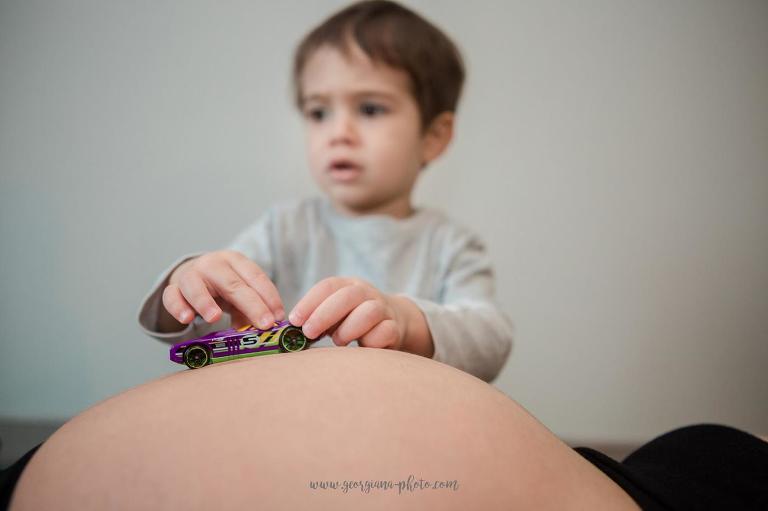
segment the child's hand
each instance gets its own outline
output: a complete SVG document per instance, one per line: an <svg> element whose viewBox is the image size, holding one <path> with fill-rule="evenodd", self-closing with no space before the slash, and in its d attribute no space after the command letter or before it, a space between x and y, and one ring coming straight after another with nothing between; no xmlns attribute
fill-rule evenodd
<svg viewBox="0 0 768 511"><path fill-rule="evenodd" d="M224 310L232 315L232 323L235 328L250 323L262 328L268 328L275 320L284 318L284 308L276 287L258 265L241 253L233 251L218 251L205 254L185 262L173 272L163 293L163 303L166 309L175 319L184 324L188 324L194 319L195 313L200 314L206 322L213 323L219 320Z"/></svg>
<svg viewBox="0 0 768 511"><path fill-rule="evenodd" d="M344 346L354 340L358 340L360 346L395 349L402 350L408 324L407 312L402 305L403 298L382 293L369 283L356 278L331 277L321 281L311 288L290 313L289 319L294 325L301 326L304 333L308 338L315 339L325 334L330 335L335 345Z"/></svg>

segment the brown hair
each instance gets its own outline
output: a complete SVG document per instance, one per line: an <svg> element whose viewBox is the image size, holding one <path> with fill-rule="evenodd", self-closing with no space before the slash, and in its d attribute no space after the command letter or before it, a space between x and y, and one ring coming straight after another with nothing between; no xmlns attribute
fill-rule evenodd
<svg viewBox="0 0 768 511"><path fill-rule="evenodd" d="M452 41L435 26L414 12L395 2L384 0L370 0L355 3L337 12L308 33L298 47L294 56L293 83L297 108L302 109L301 74L307 61L316 49L324 45L329 45L349 56L351 44L356 44L373 62L380 62L404 71L409 75L413 95L419 107L423 131L441 113L447 111L456 112L465 74L463 61L459 51Z"/></svg>

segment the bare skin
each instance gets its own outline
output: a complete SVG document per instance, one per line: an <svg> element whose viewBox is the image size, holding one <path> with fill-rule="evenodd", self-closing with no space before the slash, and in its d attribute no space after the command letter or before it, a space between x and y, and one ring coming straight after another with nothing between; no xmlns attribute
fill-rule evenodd
<svg viewBox="0 0 768 511"><path fill-rule="evenodd" d="M250 323L266 329L276 320L284 319L285 312L278 290L262 269L255 263L237 251L222 250L208 253L185 262L174 270L163 293L163 303L168 314L160 317L160 331L178 331L193 320L196 312L209 323L216 323L224 312L231 313L233 326L238 327Z"/></svg>
<svg viewBox="0 0 768 511"><path fill-rule="evenodd" d="M98 404L68 422L40 448L21 477L10 509L17 511L32 509L86 510L93 509L458 509L509 510L638 509L629 496L607 477L564 444L519 405L488 384L464 372L425 358L393 350L318 348L298 353L235 361L192 371L183 371L140 386ZM310 489L310 481L347 481L392 480L394 488L370 490ZM399 490L397 484L412 475L427 481L456 481L455 488Z"/></svg>

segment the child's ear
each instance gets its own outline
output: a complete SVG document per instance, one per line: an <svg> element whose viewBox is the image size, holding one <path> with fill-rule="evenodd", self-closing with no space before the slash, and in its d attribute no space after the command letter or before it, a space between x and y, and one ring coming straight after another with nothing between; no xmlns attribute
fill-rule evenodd
<svg viewBox="0 0 768 511"><path fill-rule="evenodd" d="M438 115L431 123L423 135L423 144L422 155L423 167L425 167L443 153L448 146L453 137L454 121L454 113L447 111Z"/></svg>

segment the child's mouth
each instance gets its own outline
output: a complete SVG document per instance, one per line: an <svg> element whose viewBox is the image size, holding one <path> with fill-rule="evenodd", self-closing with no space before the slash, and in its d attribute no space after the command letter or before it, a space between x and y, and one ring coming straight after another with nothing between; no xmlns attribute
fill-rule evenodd
<svg viewBox="0 0 768 511"><path fill-rule="evenodd" d="M333 180L339 182L349 182L358 178L362 173L362 167L352 162L346 161L335 161L329 167L329 173Z"/></svg>

